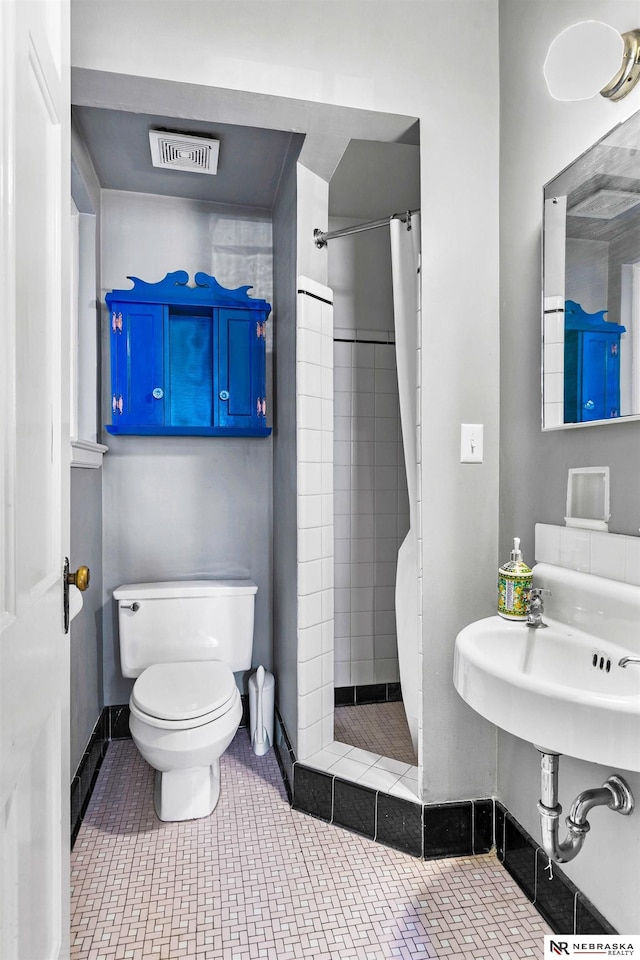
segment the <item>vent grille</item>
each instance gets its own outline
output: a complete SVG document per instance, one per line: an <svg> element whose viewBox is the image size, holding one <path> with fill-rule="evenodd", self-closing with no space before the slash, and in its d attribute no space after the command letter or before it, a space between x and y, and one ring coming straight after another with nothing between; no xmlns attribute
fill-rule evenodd
<svg viewBox="0 0 640 960"><path fill-rule="evenodd" d="M219 141L214 139L154 130L150 130L149 134L152 162L155 167L213 175L217 173L219 149Z"/></svg>
<svg viewBox="0 0 640 960"><path fill-rule="evenodd" d="M603 188L599 190L567 211L568 216L584 217L608 220L613 219L640 203L640 194Z"/></svg>

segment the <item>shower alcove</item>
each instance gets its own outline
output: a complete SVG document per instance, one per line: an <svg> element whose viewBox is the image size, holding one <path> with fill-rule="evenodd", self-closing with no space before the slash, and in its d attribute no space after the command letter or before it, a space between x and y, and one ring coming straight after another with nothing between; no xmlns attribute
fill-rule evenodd
<svg viewBox="0 0 640 960"><path fill-rule="evenodd" d="M407 484L399 413L389 228L385 227L330 240L326 249L328 284L322 285L298 278L297 357L299 668L298 758L306 766L415 801L419 796L417 760L400 697L395 608L395 587L398 552L409 527ZM388 216L393 212L419 208L419 146L351 141L328 186L329 231ZM314 623L313 604L319 611L320 623ZM322 683L318 690L319 664Z"/></svg>

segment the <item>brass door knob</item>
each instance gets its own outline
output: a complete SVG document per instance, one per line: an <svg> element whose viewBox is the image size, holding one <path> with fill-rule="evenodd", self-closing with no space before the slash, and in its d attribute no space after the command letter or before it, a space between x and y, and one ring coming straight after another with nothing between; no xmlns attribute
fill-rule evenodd
<svg viewBox="0 0 640 960"><path fill-rule="evenodd" d="M83 592L88 588L90 580L90 569L86 566L81 566L73 573L67 573L67 585L75 585L79 590Z"/></svg>

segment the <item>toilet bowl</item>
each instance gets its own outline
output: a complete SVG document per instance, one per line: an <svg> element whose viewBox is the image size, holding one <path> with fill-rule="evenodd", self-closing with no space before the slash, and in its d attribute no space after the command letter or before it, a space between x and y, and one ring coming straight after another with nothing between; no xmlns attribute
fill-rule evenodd
<svg viewBox="0 0 640 960"><path fill-rule="evenodd" d="M136 681L130 699L130 731L140 754L155 770L154 804L159 820L170 821L199 818L210 814L217 804L220 789L219 760L235 736L242 716L241 698L231 670L224 663L213 661L155 664L145 670Z"/></svg>
<svg viewBox="0 0 640 960"><path fill-rule="evenodd" d="M256 585L249 580L219 581L178 581L125 585L113 591L118 607L122 675L136 678L130 698L130 731L139 753L155 770L154 803L157 816L165 822L207 817L215 808L220 794L220 759L238 730L242 715L241 697L233 672L248 669L251 662Z"/></svg>

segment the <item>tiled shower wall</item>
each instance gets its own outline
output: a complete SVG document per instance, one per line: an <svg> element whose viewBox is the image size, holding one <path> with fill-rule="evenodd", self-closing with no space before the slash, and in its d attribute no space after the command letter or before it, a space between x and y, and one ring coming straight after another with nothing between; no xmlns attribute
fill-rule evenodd
<svg viewBox="0 0 640 960"><path fill-rule="evenodd" d="M368 331L362 334L339 331L345 339L334 340L334 468L335 580L335 683L337 687L399 681L395 615L395 580L398 549L407 532L409 523L407 489L400 423L395 352L392 333Z"/></svg>
<svg viewBox="0 0 640 960"><path fill-rule="evenodd" d="M333 741L334 684L333 679L333 591L334 579L333 446L333 320L332 290L304 277L298 277L296 357L297 450L298 662L298 759L303 760Z"/></svg>

